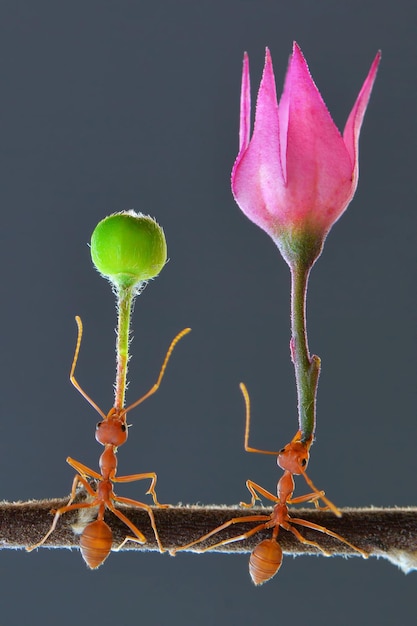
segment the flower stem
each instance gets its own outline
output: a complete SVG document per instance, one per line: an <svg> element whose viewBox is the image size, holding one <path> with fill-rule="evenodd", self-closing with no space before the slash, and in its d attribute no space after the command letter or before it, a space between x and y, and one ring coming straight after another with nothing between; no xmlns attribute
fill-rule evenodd
<svg viewBox="0 0 417 626"><path fill-rule="evenodd" d="M308 282L311 266L296 261L290 265L291 273L291 329L292 335L290 344L292 361L294 365L298 400L298 412L299 426L302 441L311 441L314 435L316 420L316 397L320 367L320 359L316 355L310 356L308 344L306 321L306 302Z"/></svg>
<svg viewBox="0 0 417 626"><path fill-rule="evenodd" d="M115 408L120 409L124 407L127 375L127 369L129 358L129 345L130 323L133 300L134 300L134 287L119 287L116 293L117 301L118 323L116 346L117 361L116 370L115 397Z"/></svg>

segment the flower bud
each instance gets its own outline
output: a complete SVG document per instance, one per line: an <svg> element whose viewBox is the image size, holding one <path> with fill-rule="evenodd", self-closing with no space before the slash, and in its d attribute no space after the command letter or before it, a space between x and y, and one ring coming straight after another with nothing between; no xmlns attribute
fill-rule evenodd
<svg viewBox="0 0 417 626"><path fill-rule="evenodd" d="M126 211L108 216L97 225L91 237L91 255L93 263L99 272L118 288L131 288L157 276L165 264L167 257L167 251L166 242L163 230L152 217L130 211Z"/></svg>
<svg viewBox="0 0 417 626"><path fill-rule="evenodd" d="M232 171L232 190L237 203L246 216L269 234L278 246L290 267L301 261L305 267L311 267L320 254L325 239L332 226L344 212L354 195L358 181L358 145L361 126L371 93L380 59L380 52L375 58L346 123L343 135L337 129L311 76L306 62L298 45L294 43L282 96L278 103L271 57L267 48L264 70L257 101L254 129L251 137L251 110L248 55L244 57L242 80L240 125L240 149Z"/></svg>

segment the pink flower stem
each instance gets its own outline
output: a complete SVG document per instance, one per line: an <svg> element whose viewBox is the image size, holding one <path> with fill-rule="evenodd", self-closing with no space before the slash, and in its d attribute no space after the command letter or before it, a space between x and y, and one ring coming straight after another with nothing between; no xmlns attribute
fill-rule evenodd
<svg viewBox="0 0 417 626"><path fill-rule="evenodd" d="M117 301L118 324L116 346L117 361L116 370L115 395L115 401L114 408L119 409L124 408L127 374L127 369L129 358L129 339L131 314L134 295L132 287L122 287L117 289L116 295Z"/></svg>
<svg viewBox="0 0 417 626"><path fill-rule="evenodd" d="M320 368L320 359L317 355L310 356L308 342L306 324L306 302L308 282L311 266L302 261L293 261L290 266L291 272L291 328L292 336L290 344L292 360L294 364L297 390L299 430L301 431L302 441L310 441L314 436L316 421L316 397Z"/></svg>

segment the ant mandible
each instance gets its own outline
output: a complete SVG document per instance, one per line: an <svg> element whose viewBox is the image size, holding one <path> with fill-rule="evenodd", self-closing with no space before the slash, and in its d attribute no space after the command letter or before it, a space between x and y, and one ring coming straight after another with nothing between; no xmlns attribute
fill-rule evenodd
<svg viewBox="0 0 417 626"><path fill-rule="evenodd" d="M79 392L101 416L103 420L97 424L95 438L105 448L99 460L100 474L68 456L67 461L70 466L78 472L74 478L70 497L68 504L54 511L55 515L51 527L42 540L26 549L31 551L43 545L55 529L60 516L70 511L98 507L97 519L86 526L81 534L80 543L81 553L89 569L95 569L101 565L110 553L113 541L112 531L104 520L104 513L107 508L126 525L133 534L126 537L117 550L121 549L128 540L143 544L147 542L145 536L121 511L115 507L115 503L127 504L144 510L148 513L156 541L160 552L164 552L157 529L152 508L147 504L128 498L117 496L113 490L113 483L124 483L150 479L151 483L146 494L151 494L155 507L166 508L170 505L163 505L158 502L155 490L157 476L155 472L143 473L116 477L118 448L126 442L128 435L127 414L158 390L169 360L176 345L191 329L187 328L178 333L171 343L165 357L157 380L147 393L126 408L111 408L107 416L80 386L74 375L80 349L83 330L81 319L77 315L78 336L70 374L70 381ZM80 482L91 497L91 502L73 503ZM98 482L95 490L88 481L90 477Z"/></svg>
<svg viewBox="0 0 417 626"><path fill-rule="evenodd" d="M299 430L290 443L277 452L261 450L249 446L250 417L250 399L245 384L239 383L244 398L246 409L246 418L244 443L245 451L277 456L277 464L284 472L277 485L277 497L251 480L247 480L246 485L252 497L250 503L239 503L246 508L253 508L260 495L275 503L272 513L268 515L252 515L233 518L201 537L179 548L171 550L172 556L178 551L186 550L235 524L251 522L262 522L255 527L244 533L203 548L198 552L205 552L233 542L245 540L264 529L272 529L272 538L261 541L252 551L249 562L249 573L255 585L260 585L271 579L278 571L282 562L282 549L278 542L278 536L280 527L292 533L301 543L313 546L321 551L324 555L329 556L328 552L316 542L305 538L294 525L300 526L318 531L337 539L367 558L368 554L336 533L322 526L306 520L290 516L287 505L311 502L323 510L331 510L336 516L341 517L341 512L332 502L325 497L324 491L319 491L306 474L312 437L304 442ZM294 475L302 475L311 489L311 493L292 498L295 487ZM324 507L319 506L320 499L325 503Z"/></svg>

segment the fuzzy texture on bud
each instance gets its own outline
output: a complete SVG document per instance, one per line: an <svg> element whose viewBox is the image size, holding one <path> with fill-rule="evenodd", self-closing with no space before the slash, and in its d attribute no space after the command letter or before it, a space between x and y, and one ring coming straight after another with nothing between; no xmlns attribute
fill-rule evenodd
<svg viewBox="0 0 417 626"><path fill-rule="evenodd" d="M91 240L91 256L94 264L99 272L108 279L117 287L124 287L128 288L145 282L157 276L165 264L167 257L167 248L163 229L149 216L138 214L133 211L119 212L103 219L94 230Z"/></svg>

